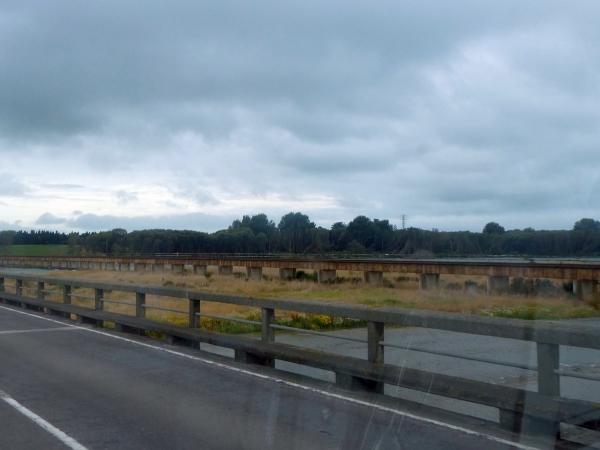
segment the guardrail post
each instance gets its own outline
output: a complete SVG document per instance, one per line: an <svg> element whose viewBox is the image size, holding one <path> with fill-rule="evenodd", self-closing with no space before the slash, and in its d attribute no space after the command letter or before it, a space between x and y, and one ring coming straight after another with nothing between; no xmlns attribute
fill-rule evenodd
<svg viewBox="0 0 600 450"><path fill-rule="evenodd" d="M72 289L70 285L63 285L62 287L62 291L63 295L62 296L62 300L63 304L71 304L71 295ZM64 317L69 319L71 318L71 314L67 312L63 313Z"/></svg>
<svg viewBox="0 0 600 450"><path fill-rule="evenodd" d="M200 323L200 318L198 314L200 313L200 300L196 299L189 299L189 307L188 320L190 328L198 328Z"/></svg>
<svg viewBox="0 0 600 450"><path fill-rule="evenodd" d="M560 397L560 376L557 372L560 367L560 346L555 344L541 343L537 342L537 365L538 393L552 397ZM560 436L560 422L558 418L553 421L536 421L530 425L531 430L525 430L526 432L530 431L535 434L541 434L545 436L553 442ZM557 409L556 413L558 417L559 412Z"/></svg>
<svg viewBox="0 0 600 450"><path fill-rule="evenodd" d="M275 342L275 330L271 326L274 320L274 308L262 308L261 311L262 321L261 319L262 325L261 327L262 331L261 336L263 342Z"/></svg>
<svg viewBox="0 0 600 450"><path fill-rule="evenodd" d="M37 284L37 299L41 300L45 300L45 293L44 291L45 287L45 283L42 281L38 281Z"/></svg>
<svg viewBox="0 0 600 450"><path fill-rule="evenodd" d="M42 280L37 282L36 294L36 298L39 300L44 301L46 296L44 290L45 284ZM36 308L46 313L50 313L49 309L44 307L39 307L41 308Z"/></svg>
<svg viewBox="0 0 600 450"><path fill-rule="evenodd" d="M94 296L94 302L95 300L94 309L97 310L103 310L104 303L103 300L104 294L103 289L95 288L94 291L95 295Z"/></svg>
<svg viewBox="0 0 600 450"><path fill-rule="evenodd" d="M560 396L560 377L558 373L555 372L559 370L560 353L559 346L554 344L537 343L537 356L538 392L545 395L554 396Z"/></svg>
<svg viewBox="0 0 600 450"><path fill-rule="evenodd" d="M66 304L71 304L71 295L72 289L70 285L63 285L63 303Z"/></svg>
<svg viewBox="0 0 600 450"><path fill-rule="evenodd" d="M15 291L16 295L21 296L22 296L23 292L23 280L21 279L16 279L15 282Z"/></svg>
<svg viewBox="0 0 600 450"><path fill-rule="evenodd" d="M368 322L367 326L368 336L368 360L373 363L380 364L384 364L384 347L381 343L384 339L384 322Z"/></svg>
<svg viewBox="0 0 600 450"><path fill-rule="evenodd" d="M369 321L367 324L367 355L368 361L374 364L384 364L384 347L382 343L384 340L384 322ZM384 383L379 381L360 377L342 372L336 372L336 384L344 389L382 393L384 392Z"/></svg>
<svg viewBox="0 0 600 450"><path fill-rule="evenodd" d="M560 433L560 422L558 416L559 413L558 406L555 412L557 417L556 420L546 419L537 419L524 414L527 407L526 399L522 397L518 401L523 409L511 410L500 410L500 423L502 427L517 433L524 434L535 435L542 439L552 448ZM560 376L556 372L559 368L560 355L559 346L555 344L537 343L537 370L538 392L543 395L550 397L560 397Z"/></svg>
<svg viewBox="0 0 600 450"><path fill-rule="evenodd" d="M274 330L269 326L273 323L274 315L274 308L261 308L261 338L262 342L274 342L275 337ZM274 359L269 357L262 356L245 350L235 349L235 360L239 362L262 365L265 366L274 367Z"/></svg>
<svg viewBox="0 0 600 450"><path fill-rule="evenodd" d="M136 292L136 317L141 318L145 318L145 307L146 293Z"/></svg>
<svg viewBox="0 0 600 450"><path fill-rule="evenodd" d="M104 308L104 304L103 300L104 296L104 292L103 289L95 288L94 291L94 309L97 310L103 310ZM99 327L103 327L103 321L101 320L95 320L95 325Z"/></svg>
<svg viewBox="0 0 600 450"><path fill-rule="evenodd" d="M368 361L375 364L384 364L384 347L382 343L384 340L384 322L374 322L370 321L367 325L368 344L367 342L368 350ZM372 388L376 393L383 393L384 389L384 383L378 382L374 382Z"/></svg>

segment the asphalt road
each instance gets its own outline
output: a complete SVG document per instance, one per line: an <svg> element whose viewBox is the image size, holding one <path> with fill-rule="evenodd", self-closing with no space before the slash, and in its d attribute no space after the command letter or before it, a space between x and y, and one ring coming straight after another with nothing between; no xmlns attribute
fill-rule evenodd
<svg viewBox="0 0 600 450"><path fill-rule="evenodd" d="M91 328L79 328L45 320L47 316L27 315L1 305L0 313L0 449L58 449L71 448L104 449L350 449L505 449L513 447L479 432L471 433L376 406L368 400L358 403L350 398L334 396L340 391L326 391L311 385L297 385L276 377L277 371L271 369L254 374L239 371L248 367L203 354L163 345L144 337L129 342L116 333L99 333ZM8 397L55 429L54 435L8 402ZM65 436L72 438L70 447L63 443ZM62 441L55 433L64 433Z"/></svg>

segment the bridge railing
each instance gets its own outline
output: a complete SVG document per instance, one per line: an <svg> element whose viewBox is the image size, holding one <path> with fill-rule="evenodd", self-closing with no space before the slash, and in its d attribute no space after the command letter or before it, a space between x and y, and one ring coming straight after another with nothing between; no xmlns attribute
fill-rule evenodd
<svg viewBox="0 0 600 450"><path fill-rule="evenodd" d="M600 350L600 328L546 321L527 321L395 308L378 308L291 299L269 299L227 295L181 288L93 282L79 279L61 279L9 272L0 272L0 299L5 302L70 318L99 326L112 322L119 331L145 334L149 331L162 334L172 343L198 347L201 342L234 349L237 361L273 366L276 359L333 371L338 385L345 388L362 389L383 393L386 385L393 385L498 408L500 415L500 425L511 430L556 437L560 436L560 423L568 423L583 426L597 426L600 419L600 404L592 402L567 398L561 394L560 377L580 378L589 381L600 381L599 376L560 369L560 347L567 346ZM385 328L409 326L532 342L537 348L537 364L520 364L491 357L475 357L458 353L396 344L385 340ZM403 367L386 362L385 349L395 348L527 370L537 373L537 392L417 369ZM366 340L284 325L275 320L276 311L316 314L364 321L367 329ZM277 332L298 332L364 343L366 347L366 358L351 357L277 342ZM231 321L254 326L261 331L260 336L216 333L202 328L201 317ZM260 309L260 321L203 312L202 306L204 302L229 304ZM185 314L187 327L151 320L146 313L152 309ZM148 296L173 299L181 303L181 309L147 302ZM108 312L105 304L116 304L130 308L131 314ZM107 297L109 291L132 294L129 302ZM77 289L92 289L93 295L82 295ZM74 304L73 300L87 301L88 307Z"/></svg>

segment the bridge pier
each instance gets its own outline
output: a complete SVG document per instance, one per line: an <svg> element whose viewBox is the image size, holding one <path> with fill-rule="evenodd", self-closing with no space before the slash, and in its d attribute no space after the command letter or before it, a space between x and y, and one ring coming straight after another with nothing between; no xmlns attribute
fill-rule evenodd
<svg viewBox="0 0 600 450"><path fill-rule="evenodd" d="M193 265L193 270L194 274L198 274L206 276L207 274L207 266L205 265Z"/></svg>
<svg viewBox="0 0 600 450"><path fill-rule="evenodd" d="M437 289L439 286L439 279L440 275L436 273L421 273L420 276L420 287L422 290L433 289Z"/></svg>
<svg viewBox="0 0 600 450"><path fill-rule="evenodd" d="M510 284L508 276L489 276L487 283L487 294L503 294L509 291Z"/></svg>
<svg viewBox="0 0 600 450"><path fill-rule="evenodd" d="M262 267L251 267L249 266L245 269L247 269L247 278L251 280L258 281L262 280Z"/></svg>
<svg viewBox="0 0 600 450"><path fill-rule="evenodd" d="M599 293L598 282L597 280L573 280L573 292L576 296L578 298L584 301L591 301L597 298Z"/></svg>
<svg viewBox="0 0 600 450"><path fill-rule="evenodd" d="M367 283L372 284L379 285L383 284L383 272L381 271L365 271L364 274L364 281Z"/></svg>
<svg viewBox="0 0 600 450"><path fill-rule="evenodd" d="M465 293L470 295L474 295L478 293L478 286L476 282L468 280L470 281L464 281L464 291Z"/></svg>
<svg viewBox="0 0 600 450"><path fill-rule="evenodd" d="M233 266L231 265L219 265L218 268L218 274L221 275L227 275L225 276L233 275Z"/></svg>
<svg viewBox="0 0 600 450"><path fill-rule="evenodd" d="M336 270L332 269L320 269L318 272L318 282L321 283L332 283L336 281L337 275Z"/></svg>
<svg viewBox="0 0 600 450"><path fill-rule="evenodd" d="M294 268L280 268L279 271L279 275L280 279L285 280L290 280L295 279L296 275L296 269Z"/></svg>

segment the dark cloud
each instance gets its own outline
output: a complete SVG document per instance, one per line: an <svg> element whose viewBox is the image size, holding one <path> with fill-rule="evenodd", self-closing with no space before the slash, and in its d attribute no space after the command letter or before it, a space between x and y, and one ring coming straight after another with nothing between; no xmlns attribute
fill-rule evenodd
<svg viewBox="0 0 600 450"><path fill-rule="evenodd" d="M347 220L357 213L395 218L407 213L417 226L478 229L490 216L510 227L568 227L580 215L600 217L594 193L600 181L596 168L600 162L600 32L596 22L600 7L594 0L569 4L556 0L496 2L492 0L348 2L226 0L214 3L183 1L172 4L115 0L81 4L60 0L50 3L27 1L3 2L0 15L0 152L17 160L26 171L13 167L0 177L0 196L43 196L31 186L60 191L73 203L68 210L101 211L89 205L96 197L103 214L69 219L64 225L88 230L100 225L185 227L193 223L197 209L208 212L206 226L226 223L225 216L268 210L277 215L299 207L319 220ZM130 207L164 207L146 225L126 216ZM51 206L32 204L32 220ZM159 190L162 196L153 203L147 196Z"/></svg>

